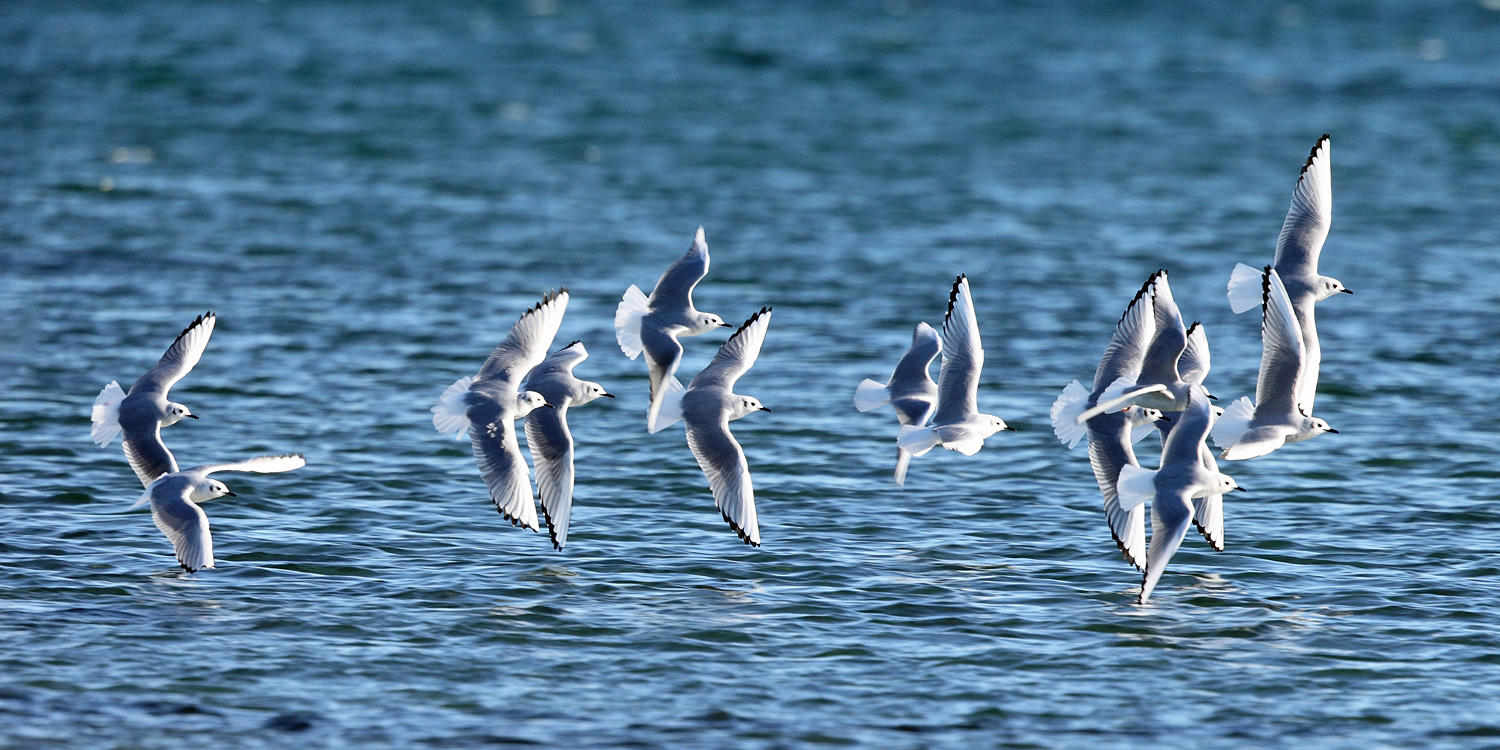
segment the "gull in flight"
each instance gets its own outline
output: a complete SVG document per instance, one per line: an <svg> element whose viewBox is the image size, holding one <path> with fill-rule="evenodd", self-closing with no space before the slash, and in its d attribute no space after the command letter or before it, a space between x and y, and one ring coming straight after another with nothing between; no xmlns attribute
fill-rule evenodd
<svg viewBox="0 0 1500 750"><path fill-rule="evenodd" d="M1262 328L1263 350L1254 403L1245 397L1235 400L1216 424L1212 435L1214 442L1224 449L1220 456L1228 460L1242 460L1267 454L1279 448L1285 443L1306 440L1326 432L1338 433L1325 420L1311 416L1309 405L1301 401L1300 379L1306 376L1307 353L1288 293L1274 268L1267 265L1263 271L1263 315Z"/></svg>
<svg viewBox="0 0 1500 750"><path fill-rule="evenodd" d="M711 362L684 389L675 377L669 377L665 384L659 419L659 427L669 426L679 420L684 422L688 446L708 479L718 510L742 541L751 546L760 547L761 541L749 467L743 450L729 429L729 423L757 411L770 411L758 399L732 392L737 380L749 370L758 357L770 323L771 307L763 307L741 325L721 347Z"/></svg>
<svg viewBox="0 0 1500 750"><path fill-rule="evenodd" d="M238 497L221 482L210 478L211 474L229 471L264 473L277 473L290 471L307 465L301 455L264 456L233 463L206 465L166 474L152 481L131 509L149 502L155 526L172 542L179 565L188 572L214 568L215 562L208 518L199 504L223 496Z"/></svg>
<svg viewBox="0 0 1500 750"><path fill-rule="evenodd" d="M865 378L858 386L855 395L855 406L861 412L868 412L889 402L895 412L900 425L925 426L937 401L938 387L929 374L930 363L941 353L942 345L938 333L928 323L922 322L916 325L910 347L900 360L886 384ZM898 446L894 478L897 486L903 486L911 456L910 452Z"/></svg>
<svg viewBox="0 0 1500 750"><path fill-rule="evenodd" d="M1149 500L1151 504L1152 529L1139 603L1146 603L1162 575L1168 562L1178 549L1194 517L1196 505L1193 501L1233 490L1241 490L1233 478L1220 473L1205 442L1214 418L1207 394L1200 384L1189 388L1187 408L1177 417L1163 447L1159 469L1153 471L1130 465L1122 467L1117 488L1120 505L1126 512L1140 507Z"/></svg>
<svg viewBox="0 0 1500 750"><path fill-rule="evenodd" d="M1051 407L1051 419L1055 435L1070 449L1087 436L1090 463L1103 498L1107 522L1112 536L1125 559L1138 569L1144 569L1146 542L1143 507L1138 506L1127 512L1120 507L1115 486L1123 466L1139 466L1132 444L1151 432L1152 424L1164 418L1160 411L1137 406L1099 414L1079 425L1077 415L1095 404L1107 387L1121 377L1138 371L1155 329L1150 280L1137 293L1122 315L1096 371L1092 393L1075 380L1067 385Z"/></svg>
<svg viewBox="0 0 1500 750"><path fill-rule="evenodd" d="M693 305L692 291L708 272L709 256L704 229L700 226L687 253L664 272L648 298L636 285L631 285L624 294L615 314L615 326L617 341L622 351L632 360L645 352L650 378L650 401L647 418L648 431L653 434L666 426L659 419L664 383L675 374L684 352L679 337L693 336L728 326L719 316L697 310Z"/></svg>
<svg viewBox="0 0 1500 750"><path fill-rule="evenodd" d="M1298 386L1297 402L1311 412L1315 398L1321 359L1321 349L1317 332L1314 309L1316 303L1340 293L1354 294L1337 279L1318 273L1318 260L1331 226L1332 208L1330 135L1324 133L1314 146L1302 168L1277 242L1273 265L1285 288L1300 327L1305 350L1303 370ZM1228 297L1232 310L1238 315L1262 304L1262 271L1242 263L1236 265L1228 284Z"/></svg>
<svg viewBox="0 0 1500 750"><path fill-rule="evenodd" d="M91 439L101 447L105 447L120 433L126 458L143 485L148 486L159 477L179 471L176 461L161 439L160 428L175 424L184 418L198 419L184 404L167 401L168 391L197 364L211 336L216 320L213 311L199 316L181 332L154 367L136 379L128 394L113 380L101 390L92 407L91 420Z"/></svg>
<svg viewBox="0 0 1500 750"><path fill-rule="evenodd" d="M553 407L539 392L520 390L524 377L544 360L562 320L570 296L567 288L549 293L515 322L506 339L494 349L475 376L460 378L443 393L432 410L434 426L438 432L459 439L467 433L480 470L496 508L510 523L537 531L539 527L528 468L519 448L513 421L525 417L538 407Z"/></svg>
<svg viewBox="0 0 1500 750"><path fill-rule="evenodd" d="M919 457L938 445L970 457L982 448L984 440L999 430L1013 430L999 417L977 412L977 392L984 356L968 281L961 273L953 284L943 330L942 358L938 386L938 397L936 410L927 426L905 425L900 428L897 446Z"/></svg>
<svg viewBox="0 0 1500 750"><path fill-rule="evenodd" d="M540 394L554 409L534 409L526 415L524 426L534 467L543 516L555 549L560 551L566 542L571 512L574 483L574 444L567 420L569 406L586 404L601 397L616 398L599 384L579 379L573 375L574 367L589 356L581 341L575 341L549 356L528 375L523 389Z"/></svg>

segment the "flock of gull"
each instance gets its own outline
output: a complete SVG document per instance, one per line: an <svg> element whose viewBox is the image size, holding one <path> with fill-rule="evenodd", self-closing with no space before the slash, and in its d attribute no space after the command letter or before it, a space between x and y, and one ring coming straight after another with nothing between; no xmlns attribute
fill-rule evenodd
<svg viewBox="0 0 1500 750"><path fill-rule="evenodd" d="M1152 274L1125 308L1095 372L1092 390L1073 380L1050 409L1053 432L1069 449L1086 440L1108 527L1125 560L1145 574L1138 601L1145 604L1191 525L1218 551L1224 548L1224 492L1241 489L1217 462L1250 459L1335 429L1312 413L1321 356L1314 315L1315 303L1349 289L1316 269L1331 222L1330 139L1324 133L1302 167L1271 264L1258 269L1239 263L1230 276L1227 299L1236 314L1260 307L1263 350L1254 398L1242 397L1221 410L1203 384L1211 365L1206 334L1200 323L1185 326L1163 269ZM574 446L567 419L569 408L614 395L572 373L589 355L579 340L548 354L568 306L569 290L552 291L523 314L474 375L460 378L445 390L431 409L433 427L442 435L468 440L496 510L513 525L539 531L538 503L554 549L566 545L574 484ZM613 320L619 349L632 360L644 355L650 386L645 428L652 434L682 421L688 446L704 473L720 515L745 544L759 547L761 540L749 464L728 423L766 408L756 398L734 393L735 384L755 363L769 328L772 308L764 306L735 329L707 366L684 386L676 375L684 352L681 339L733 326L694 307L691 293L709 270L708 245L700 226L687 253L665 270L649 295L632 284L622 297ZM212 539L202 502L234 493L210 475L222 472L278 473L306 465L300 454L279 455L180 469L160 430L194 414L185 406L168 400L168 391L199 362L217 321L211 311L196 318L127 393L112 381L93 403L91 439L103 448L121 435L126 459L146 489L134 507L149 502L155 524L172 543L180 566L189 573L214 566ZM918 322L909 348L884 384L867 378L855 388L854 405L862 413L890 404L899 422L894 480L903 486L911 460L939 446L972 457L995 432L1011 429L1000 417L979 412L977 393L984 356L968 278L960 274L952 285L941 332ZM1153 431L1160 434L1160 461L1155 470L1142 467L1133 446ZM515 421L523 420L531 467L521 452ZM928 369L942 355L936 383ZM1152 523L1148 542L1145 520L1148 506Z"/></svg>

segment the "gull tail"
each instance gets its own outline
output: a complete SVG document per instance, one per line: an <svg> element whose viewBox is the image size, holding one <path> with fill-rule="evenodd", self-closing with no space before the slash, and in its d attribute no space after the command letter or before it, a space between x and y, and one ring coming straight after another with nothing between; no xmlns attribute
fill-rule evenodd
<svg viewBox="0 0 1500 750"><path fill-rule="evenodd" d="M1239 314L1260 306L1263 299L1262 270L1238 262L1235 267L1227 286L1227 292L1229 303L1233 312Z"/></svg>
<svg viewBox="0 0 1500 750"><path fill-rule="evenodd" d="M922 456L940 443L936 428L932 427L920 427L913 425L903 425L900 429L898 435L898 448L908 451L915 456Z"/></svg>
<svg viewBox="0 0 1500 750"><path fill-rule="evenodd" d="M897 452L897 460L894 472L894 478L898 487L904 487L904 483L907 472L912 456L911 452L898 447Z"/></svg>
<svg viewBox="0 0 1500 750"><path fill-rule="evenodd" d="M614 322L617 341L623 353L630 359L635 359L642 353L643 347L641 339L641 321L648 309L648 297L633 283L624 293L616 311ZM1259 304L1259 292L1257 291L1257 304Z"/></svg>
<svg viewBox="0 0 1500 750"><path fill-rule="evenodd" d="M855 408L861 412L867 412L879 407L889 401L889 392L886 384L865 378L857 387L854 399Z"/></svg>
<svg viewBox="0 0 1500 750"><path fill-rule="evenodd" d="M669 376L663 383L657 399L653 401L648 414L648 432L653 434L681 420L682 416L681 402L686 389L675 376Z"/></svg>
<svg viewBox="0 0 1500 750"><path fill-rule="evenodd" d="M91 414L91 440L101 447L105 447L122 431L118 419L119 406L126 394L116 381L112 381L101 390L92 407Z"/></svg>
<svg viewBox="0 0 1500 750"><path fill-rule="evenodd" d="M433 414L433 425L439 433L460 440L467 432L469 425L465 397L473 380L473 377L464 377L457 380L445 390L431 410Z"/></svg>
<svg viewBox="0 0 1500 750"><path fill-rule="evenodd" d="M1063 390L1051 407L1051 421L1055 436L1069 449L1073 448L1087 435L1087 428L1078 418L1088 406L1087 401L1090 394L1077 380L1073 380Z"/></svg>
<svg viewBox="0 0 1500 750"><path fill-rule="evenodd" d="M1119 505L1122 510L1128 512L1150 500L1155 494L1154 480L1157 472L1132 464L1125 464L1121 468L1116 487Z"/></svg>
<svg viewBox="0 0 1500 750"><path fill-rule="evenodd" d="M1254 415L1254 407L1248 397L1240 397L1228 406L1211 428L1211 437L1215 444L1226 450L1238 443L1249 430L1250 423Z"/></svg>

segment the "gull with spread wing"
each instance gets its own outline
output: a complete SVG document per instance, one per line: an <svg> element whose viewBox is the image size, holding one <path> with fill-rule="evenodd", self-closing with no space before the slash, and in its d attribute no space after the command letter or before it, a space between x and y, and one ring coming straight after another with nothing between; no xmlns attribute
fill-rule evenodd
<svg viewBox="0 0 1500 750"><path fill-rule="evenodd" d="M229 471L264 473L277 473L290 471L307 465L301 455L264 456L233 463L205 465L167 474L155 479L131 508L149 502L155 526L172 542L179 565L188 572L214 568L215 562L208 518L198 503L224 496L238 497L221 482L210 478L212 474Z"/></svg>
<svg viewBox="0 0 1500 750"><path fill-rule="evenodd" d="M581 341L575 341L550 355L528 375L523 388L540 394L554 409L535 409L525 416L524 427L536 475L536 481L543 515L554 548L560 551L566 542L570 521L574 483L574 444L567 420L569 406L586 404L601 397L616 398L599 384L579 379L572 374L575 366L589 356Z"/></svg>
<svg viewBox="0 0 1500 750"><path fill-rule="evenodd" d="M938 387L929 374L930 363L941 353L941 340L936 330L922 321L915 328L910 347L900 360L886 384L865 378L858 386L855 395L855 406L861 412L868 412L889 402L895 412L900 426L924 426L931 415L937 401ZM911 457L910 452L898 446L894 478L897 485L902 487Z"/></svg>
<svg viewBox="0 0 1500 750"><path fill-rule="evenodd" d="M539 392L520 390L524 377L543 361L561 323L570 296L567 288L549 293L516 322L505 340L494 349L476 376L460 378L443 393L432 410L434 427L441 433L459 439L466 433L495 508L514 525L539 530L528 468L521 454L513 422L540 407L552 407Z"/></svg>
<svg viewBox="0 0 1500 750"><path fill-rule="evenodd" d="M684 422L688 446L708 479L718 510L742 541L751 546L760 546L761 540L751 478L744 451L729 429L729 423L757 411L770 411L758 399L733 393L737 380L749 370L760 353L770 323L771 307L763 307L741 325L721 347L711 362L684 389L676 378L669 376L665 384L659 419L659 427L669 426L679 420Z"/></svg>
<svg viewBox="0 0 1500 750"><path fill-rule="evenodd" d="M177 461L161 439L160 428L175 424L184 418L199 419L185 405L167 400L168 391L198 363L212 333L216 320L213 311L199 316L181 332L154 367L135 381L127 395L114 380L103 388L93 404L91 416L91 439L101 447L105 447L120 433L126 458L143 485L148 486L160 476L178 471Z"/></svg>
<svg viewBox="0 0 1500 750"><path fill-rule="evenodd" d="M692 291L708 272L709 256L704 229L700 226L687 253L663 273L649 297L633 284L624 293L615 315L617 341L622 351L632 360L645 353L650 377L650 400L647 417L648 431L653 434L667 426L659 420L664 383L674 375L680 363L683 351L679 338L698 335L718 328L731 327L716 315L699 311L693 306Z"/></svg>

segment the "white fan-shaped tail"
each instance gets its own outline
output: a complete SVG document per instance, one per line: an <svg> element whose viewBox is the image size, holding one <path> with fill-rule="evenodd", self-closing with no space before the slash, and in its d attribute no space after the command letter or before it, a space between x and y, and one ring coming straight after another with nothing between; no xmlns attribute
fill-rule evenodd
<svg viewBox="0 0 1500 750"><path fill-rule="evenodd" d="M640 288L633 284L624 293L616 311L614 322L618 345L627 357L634 360L643 352L641 337L641 322L648 309L648 297Z"/></svg>
<svg viewBox="0 0 1500 750"><path fill-rule="evenodd" d="M1072 380L1063 390L1051 407L1051 421L1055 436L1070 450L1087 435L1087 427L1077 419L1085 410L1090 392L1076 380Z"/></svg>
<svg viewBox="0 0 1500 750"><path fill-rule="evenodd" d="M889 401L889 392L885 384L866 377L857 387L854 399L855 408L861 412L868 412L883 405Z"/></svg>
<svg viewBox="0 0 1500 750"><path fill-rule="evenodd" d="M116 381L112 381L101 390L94 403L91 412L91 440L101 447L107 446L122 431L118 419L119 407L126 394Z"/></svg>
<svg viewBox="0 0 1500 750"><path fill-rule="evenodd" d="M1233 270L1227 289L1229 303L1233 312L1239 314L1261 306L1263 293L1262 282L1262 270L1238 262Z"/></svg>
<svg viewBox="0 0 1500 750"><path fill-rule="evenodd" d="M1155 494L1155 477L1157 472L1131 464L1125 464L1121 468L1116 488L1120 507L1128 512L1150 500Z"/></svg>
<svg viewBox="0 0 1500 750"><path fill-rule="evenodd" d="M473 381L473 377L464 377L457 380L445 390L431 410L433 414L433 424L438 433L461 440L467 433L469 426L465 397Z"/></svg>
<svg viewBox="0 0 1500 750"><path fill-rule="evenodd" d="M1214 424L1211 431L1211 439L1222 449L1227 449L1235 445L1247 433L1254 414L1254 406L1248 397L1241 397L1230 404Z"/></svg>
<svg viewBox="0 0 1500 750"><path fill-rule="evenodd" d="M648 415L648 432L653 434L682 420L681 402L686 389L675 376L670 376L664 382L657 399L652 405Z"/></svg>
<svg viewBox="0 0 1500 750"><path fill-rule="evenodd" d="M922 456L941 442L934 427L920 427L913 425L902 425L898 433L898 447L909 452L915 456Z"/></svg>

